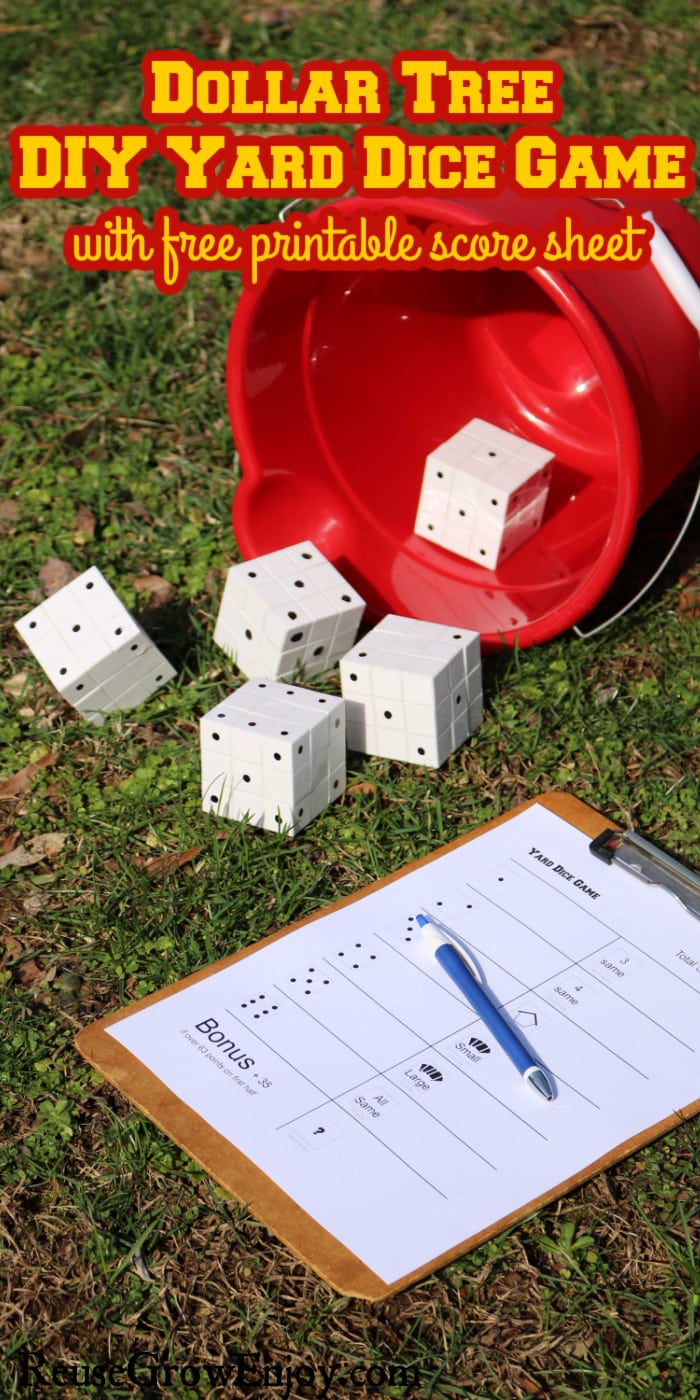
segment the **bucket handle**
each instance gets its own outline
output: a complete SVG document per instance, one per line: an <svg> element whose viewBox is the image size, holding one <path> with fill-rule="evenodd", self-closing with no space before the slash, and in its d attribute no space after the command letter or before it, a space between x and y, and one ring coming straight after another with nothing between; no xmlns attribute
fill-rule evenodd
<svg viewBox="0 0 700 1400"><path fill-rule="evenodd" d="M680 530L668 552L652 576L629 602L612 616L602 623L588 631L584 631L575 624L572 629L578 637L587 640L597 635L617 621L636 605L649 590L660 576L675 553L686 533L691 523L700 499L700 478L688 512Z"/></svg>
<svg viewBox="0 0 700 1400"><path fill-rule="evenodd" d="M700 287L671 242L661 229L650 211L641 216L653 225L654 231L652 242L651 260L658 276L700 336ZM587 640L606 629L623 616L642 599L660 576L675 553L690 526L700 499L700 479L690 508L677 536L668 552L650 579L625 606L600 625L586 632L574 625L572 630L580 637ZM614 198L609 201L621 208L626 208L623 201Z"/></svg>
<svg viewBox="0 0 700 1400"><path fill-rule="evenodd" d="M653 231L650 252L650 261L658 276L700 337L700 286L671 241L658 224L652 212L648 210L640 216L652 225ZM608 205L614 204L621 209L627 208L623 200L613 196L596 197L591 195L589 202Z"/></svg>

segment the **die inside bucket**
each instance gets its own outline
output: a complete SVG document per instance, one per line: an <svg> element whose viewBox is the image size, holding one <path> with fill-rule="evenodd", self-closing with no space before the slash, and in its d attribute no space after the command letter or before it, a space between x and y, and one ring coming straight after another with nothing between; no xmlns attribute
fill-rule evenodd
<svg viewBox="0 0 700 1400"><path fill-rule="evenodd" d="M680 366L686 356L684 319L651 267L570 277L544 268L431 271L274 270L261 290L244 293L232 325L228 369L230 411L243 474L234 502L234 529L246 558L309 537L357 587L375 613L394 612L479 630L484 646L538 642L571 626L595 604L612 582L628 549L640 511L685 464L688 432L679 433L652 492L645 486L641 435L658 433L640 421L640 400L667 414L665 366L649 374L645 347L625 345L625 331L641 297L659 340L681 335ZM546 512L540 530L494 572L416 536L414 526L426 455L474 417L485 419L554 453Z"/></svg>

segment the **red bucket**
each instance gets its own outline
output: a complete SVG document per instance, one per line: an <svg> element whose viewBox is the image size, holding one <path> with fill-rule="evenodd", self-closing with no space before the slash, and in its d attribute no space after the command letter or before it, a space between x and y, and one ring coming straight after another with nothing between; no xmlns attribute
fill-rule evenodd
<svg viewBox="0 0 700 1400"><path fill-rule="evenodd" d="M227 370L230 417L243 471L233 510L235 534L245 558L310 538L362 593L374 614L392 612L479 630L484 647L542 642L578 622L604 595L625 558L639 517L700 450L700 363L698 335L652 265L602 264L587 269L507 271L300 271L274 270L260 290L244 291L232 323ZM415 536L413 528L426 454L474 417L484 418L555 453L546 516L538 533L493 573ZM403 198L391 206L415 223L448 222L454 226L549 224L562 213L562 203L507 194L479 202ZM695 278L700 281L700 227L682 207L670 202L654 205L653 214ZM580 223L601 227L619 217L619 208L578 198L568 206ZM377 206L355 197L336 206L340 215L368 211Z"/></svg>

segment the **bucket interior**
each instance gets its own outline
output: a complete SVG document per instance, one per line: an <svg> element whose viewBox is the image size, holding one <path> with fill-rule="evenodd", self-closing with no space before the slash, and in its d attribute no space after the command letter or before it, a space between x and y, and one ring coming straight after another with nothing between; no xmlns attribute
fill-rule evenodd
<svg viewBox="0 0 700 1400"><path fill-rule="evenodd" d="M555 615L541 630L550 635L586 611L573 601L608 545L622 493L628 497L630 532L637 513L639 460L621 465L620 375L611 389L607 371L611 357L597 328L589 336L547 287L527 274L494 269L481 272L387 271L274 274L255 302L254 316L228 370L242 388L232 416L244 467L251 466L250 492L243 493L237 524L245 553L259 553L309 537L350 576L373 609L470 626L494 641ZM541 529L494 573L415 536L413 529L426 454L474 417L484 418L555 453L546 514ZM609 570L613 577L625 549Z"/></svg>

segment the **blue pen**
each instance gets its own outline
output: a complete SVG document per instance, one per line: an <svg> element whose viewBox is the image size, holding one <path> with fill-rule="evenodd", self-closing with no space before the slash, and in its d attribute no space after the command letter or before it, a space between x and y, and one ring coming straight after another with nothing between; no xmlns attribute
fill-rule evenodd
<svg viewBox="0 0 700 1400"><path fill-rule="evenodd" d="M482 976L460 936L430 913L417 914L416 924L434 941L436 960L469 1002L515 1067L540 1095L549 1101L555 1098L555 1088L545 1069L534 1060L532 1054L520 1039L506 1015L491 998Z"/></svg>

